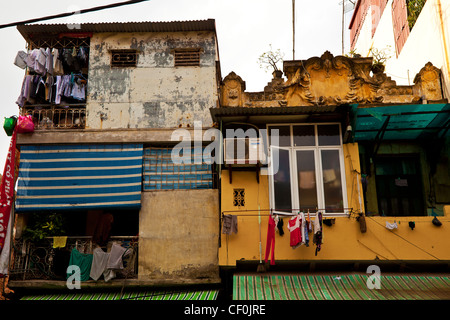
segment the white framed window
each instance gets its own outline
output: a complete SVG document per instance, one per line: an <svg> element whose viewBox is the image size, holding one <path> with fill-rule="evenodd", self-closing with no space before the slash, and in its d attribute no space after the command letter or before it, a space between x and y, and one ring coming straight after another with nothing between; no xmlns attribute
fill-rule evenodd
<svg viewBox="0 0 450 320"><path fill-rule="evenodd" d="M328 216L348 215L344 159L343 153L341 127L339 123L302 123L300 124L273 124L267 125L271 172L269 176L269 184L270 204L275 213L284 214L293 214L299 211L315 213L318 209ZM276 129L278 129L278 139L271 139Z"/></svg>

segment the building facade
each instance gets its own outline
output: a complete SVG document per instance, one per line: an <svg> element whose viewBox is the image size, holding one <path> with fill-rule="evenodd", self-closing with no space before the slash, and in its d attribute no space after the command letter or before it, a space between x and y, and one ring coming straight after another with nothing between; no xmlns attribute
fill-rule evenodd
<svg viewBox="0 0 450 320"><path fill-rule="evenodd" d="M402 266L426 263L444 266L450 258L447 245L450 234L441 226L447 225L450 206L449 169L448 101L442 97L441 71L429 63L423 66L411 86L399 86L383 72L375 69L372 58L351 58L326 52L321 56L299 61L284 61L283 71L286 79L274 74L274 79L260 92L245 92L245 81L233 72L226 76L221 87L221 108L210 110L214 120L218 122L224 136L225 152L230 140L248 139L247 156L235 153L227 156L220 172L221 208L223 223L219 253L219 265L235 275L240 271L307 272L318 270L357 270L365 272L368 265L390 266L397 270ZM233 289L255 288L257 277L234 276ZM242 128L241 136L226 136L228 128ZM258 157L251 149L261 147L265 152ZM277 129L279 141L271 139ZM260 133L256 136L250 136L251 129ZM235 221L235 229L229 227L230 221ZM319 220L323 227L314 226Z"/></svg>
<svg viewBox="0 0 450 320"><path fill-rule="evenodd" d="M450 71L449 56L449 40L450 30L448 18L448 12L450 8L450 2L446 0L416 0L412 1L402 0L383 0L379 1L363 0L357 2L349 27L350 31L350 42L351 50L363 56L374 56L373 51L381 58L387 58L385 65L387 75L401 85L413 85L414 77L427 62L431 62L434 66L441 70L441 75L444 84L443 89L444 97L448 98L450 93L449 88Z"/></svg>
<svg viewBox="0 0 450 320"><path fill-rule="evenodd" d="M24 86L18 100L21 115L30 115L35 124L35 132L18 134L20 163L15 211L15 231L10 286L14 288L66 286L68 259L73 250L89 255L99 248L106 254L121 247L123 268L111 268L96 279L87 273L82 286L147 286L220 284L237 299L252 299L251 286L262 280L264 288L285 280L269 275L262 278L255 275L257 271L275 273L282 271L290 274L320 270L365 270L370 265L400 269L424 264L432 269L447 268L450 260L448 224L450 211L449 158L449 104L444 92L443 70L431 63L423 63L411 85L399 85L377 65L372 57L333 56L330 52L304 60L284 61L283 72L274 72L272 80L260 92L247 92L245 81L233 71L222 79L214 20L188 22L87 24L69 33L64 25L31 25L18 27L28 44L28 56L38 55L50 48L53 57L61 55L61 74L56 63L51 74L42 75L37 64L25 66ZM53 226L57 231L39 237L35 232ZM26 90L36 82L33 95ZM187 148L180 147L180 140L188 141ZM176 155L189 161L176 162ZM251 275L242 276L241 271L250 271ZM302 291L313 286L305 283Z"/></svg>
<svg viewBox="0 0 450 320"><path fill-rule="evenodd" d="M69 30L66 25L22 25L17 28L27 42L24 82L18 101L20 114L31 116L35 126L34 132L18 134L17 145L21 155L15 211L16 234L12 258L10 287L33 287L35 279L60 280L54 286L66 286L66 269L74 251L92 258L94 253L110 254L112 249L124 250L122 264L113 277L100 274L96 277L86 276L84 285L95 285L124 278L137 285L174 284L174 285L220 283L217 253L219 214L218 189L214 182L214 166L203 161L174 162L171 155L179 140L171 135L179 130L194 143L193 121L201 121L200 132L213 126L208 109L217 107L220 70L215 20L198 21L82 24L79 29ZM38 236L35 231L53 223L55 230ZM41 70L41 55L48 59ZM202 152L201 142L196 152ZM198 156L193 151L190 160ZM55 241L64 241L57 246Z"/></svg>

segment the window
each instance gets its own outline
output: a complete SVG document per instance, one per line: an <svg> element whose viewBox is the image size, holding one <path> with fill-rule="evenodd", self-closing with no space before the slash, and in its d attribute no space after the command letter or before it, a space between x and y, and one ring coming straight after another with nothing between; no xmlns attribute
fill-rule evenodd
<svg viewBox="0 0 450 320"><path fill-rule="evenodd" d="M345 214L347 210L342 143L342 138L340 124L326 124L269 125L268 129L270 145L271 165L274 174L270 176L271 181L270 186L271 207L277 212L284 213L290 213L294 210L315 212L317 208L327 214ZM278 135L278 141L274 139Z"/></svg>
<svg viewBox="0 0 450 320"><path fill-rule="evenodd" d="M378 210L380 215L393 216L417 216L426 215L426 209L424 205L423 192L419 157L414 155L400 157L393 155L378 156L375 160L375 173L376 189L378 201Z"/></svg>
<svg viewBox="0 0 450 320"><path fill-rule="evenodd" d="M114 67L135 67L137 63L137 51L132 49L122 49L118 50L111 50L111 66Z"/></svg>
<svg viewBox="0 0 450 320"><path fill-rule="evenodd" d="M202 51L198 48L193 48L195 49L175 49L174 52L175 67L182 66L200 66L200 51Z"/></svg>
<svg viewBox="0 0 450 320"><path fill-rule="evenodd" d="M233 205L238 207L245 206L245 189L233 189Z"/></svg>
<svg viewBox="0 0 450 320"><path fill-rule="evenodd" d="M191 159L185 163L175 163L172 158L172 152L175 152L177 156L183 156L178 153L184 151L169 147L144 147L143 168L143 191L165 190L188 189L209 189L213 188L213 178L212 165L209 164L212 160L203 154L203 148L192 148L189 155L185 155Z"/></svg>

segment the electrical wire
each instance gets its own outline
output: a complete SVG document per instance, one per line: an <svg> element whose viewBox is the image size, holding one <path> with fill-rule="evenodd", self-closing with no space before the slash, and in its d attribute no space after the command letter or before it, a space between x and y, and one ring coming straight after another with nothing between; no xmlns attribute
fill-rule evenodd
<svg viewBox="0 0 450 320"><path fill-rule="evenodd" d="M405 241L413 246L429 255L435 259L439 261L442 260L440 259L429 252L413 243L405 238L394 232L393 231L388 229L391 233ZM366 216L370 219L382 227L385 227L380 223L376 221L376 220L369 216Z"/></svg>
<svg viewBox="0 0 450 320"><path fill-rule="evenodd" d="M108 9L122 6L127 5L134 4L150 0L130 0L123 2L117 3L101 6L85 9L78 10L73 12L69 12L58 14L37 18L16 22L0 25L0 29L10 27L27 24L41 21L55 19L70 16L76 14L80 14Z"/></svg>

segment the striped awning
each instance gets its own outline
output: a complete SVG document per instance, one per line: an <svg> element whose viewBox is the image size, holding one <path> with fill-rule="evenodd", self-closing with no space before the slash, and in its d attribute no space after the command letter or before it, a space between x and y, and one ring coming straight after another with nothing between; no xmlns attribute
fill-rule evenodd
<svg viewBox="0 0 450 320"><path fill-rule="evenodd" d="M380 289L369 289L367 285L368 274L352 274L350 275L235 275L233 281L233 300L433 300L450 299L450 276L420 275L380 275Z"/></svg>
<svg viewBox="0 0 450 320"><path fill-rule="evenodd" d="M123 300L216 300L218 295L218 290L181 291L149 291L135 290L137 291L115 292L70 292L47 294L25 295L20 300L59 301L101 301L108 300L112 301Z"/></svg>
<svg viewBox="0 0 450 320"><path fill-rule="evenodd" d="M16 205L16 211L20 212L27 211L114 208L139 208L141 196L143 144L116 144L114 145L44 145L22 146L20 150L20 161Z"/></svg>

